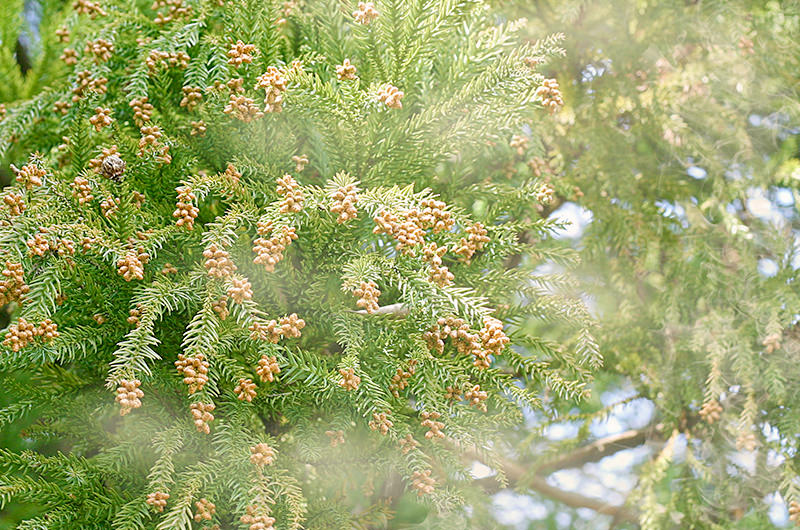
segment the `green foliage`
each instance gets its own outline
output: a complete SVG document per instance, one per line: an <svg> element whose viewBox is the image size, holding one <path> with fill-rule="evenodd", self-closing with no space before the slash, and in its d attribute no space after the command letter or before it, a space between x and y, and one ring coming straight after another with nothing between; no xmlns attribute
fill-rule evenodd
<svg viewBox="0 0 800 530"><path fill-rule="evenodd" d="M77 65L56 68L47 88L11 104L0 126L0 155L16 163L19 183L4 192L22 194L25 213L3 209L0 247L9 263L21 263L30 290L14 308L12 326L54 321L59 335L12 348L16 326L8 329L1 358L0 384L13 400L0 414L2 422L29 421L26 437L40 444L57 441L58 452L0 451L0 501L34 502L43 512L19 528L185 529L194 527L195 502L204 497L217 505L212 523L235 528L249 507L276 518L275 528L362 528L388 525L397 502L427 513L426 524L442 526L463 519L463 503L478 499L468 473L471 447L495 463L503 432L519 424L522 407L542 408L540 394L549 387L563 400L581 397L601 361L586 308L570 290L567 274L541 274L536 267L545 259L574 266L576 254L549 241L533 246L517 234L548 236L558 225L539 216L541 181L531 178L513 195L502 185L483 183L483 159L530 117L542 115L541 77L525 59L560 55L560 35L532 45L519 41L520 22L499 22L481 1L378 2L379 17L365 25L353 19L357 5L332 1L296 6L258 0L184 1L192 14L158 22L172 7L110 0L91 13L75 13L44 2L41 61L68 46L77 52ZM423 338L441 318L459 317L478 350L457 352L452 338L440 352ZM444 252L440 262L424 254L421 241L404 246L376 221L386 212ZM481 334L490 315L503 320L513 343L491 358ZM349 186L357 193L357 216L341 224L331 210L337 190ZM353 292L371 281L381 290L378 312L358 310ZM421 412L439 412L448 441L426 437ZM120 409L112 394L141 380L142 401ZM560 325L566 332L546 341L525 331L530 321ZM207 382L191 383L199 371L177 373L174 363L188 358L207 365ZM259 467L250 462L251 449L261 442L276 450L273 464ZM189 406L214 403L209 435ZM449 386L474 393L476 406L444 398ZM246 401L233 390L246 378L258 382L256 398ZM234 42L254 45L252 60L236 65ZM146 503L155 492L170 494L163 513ZM57 44L52 34L59 23L70 29L70 44ZM263 266L264 249L282 245L277 264ZM280 372L269 377L255 368L274 357ZM345 58L358 68L352 80L336 73ZM432 471L436 487L422 496L422 471ZM401 106L386 98L387 83L403 92ZM332 447L325 431L343 431L345 445ZM280 319L294 313L306 321L294 331ZM456 280L432 280L431 271L451 271ZM402 452L399 441L413 436L420 446ZM488 243L472 243L481 226L487 227ZM342 377L349 371L361 381L348 390ZM29 172L42 172L44 182L26 185ZM108 58L90 49L114 45ZM302 210L287 201L302 192ZM305 169L291 157L308 156ZM28 376L35 385L11 385ZM240 78L241 94L228 82ZM100 122L105 108L111 123Z"/></svg>
<svg viewBox="0 0 800 530"><path fill-rule="evenodd" d="M674 2L649 1L504 3L500 7L516 16L528 16L531 39L546 31L565 31L566 58L542 68L563 87L566 104L555 120L535 123L530 146L511 168L510 189L540 171L551 176L556 192L555 208L573 202L591 212L591 222L573 245L582 259L580 289L589 295L600 325L597 339L606 361L591 389L597 394L622 384L628 394L653 403L655 411L648 432L653 459L632 470L638 482L628 503L644 528L770 528L771 494L788 503L797 499L798 411L798 269L798 231L797 128L800 111L797 82L800 6L796 1L774 2L724 1ZM591 439L601 408L590 400L575 408L571 403L557 408L577 430L577 437L561 443L537 443L534 435L521 438L522 461L540 462L543 449L556 455ZM699 412L719 401L722 416L715 422Z"/></svg>

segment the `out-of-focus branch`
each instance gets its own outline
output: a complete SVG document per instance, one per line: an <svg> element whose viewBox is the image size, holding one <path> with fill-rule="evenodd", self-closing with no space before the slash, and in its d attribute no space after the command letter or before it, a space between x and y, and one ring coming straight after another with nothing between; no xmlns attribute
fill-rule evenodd
<svg viewBox="0 0 800 530"><path fill-rule="evenodd" d="M638 523L638 518L636 513L624 506L613 505L603 501L576 493L563 490L547 483L546 478L541 475L526 476L526 471L524 467L507 459L501 459L502 469L511 485L529 489L573 508L588 508L602 514L609 515L620 521ZM501 488L494 476L476 481L489 493L495 493ZM481 460L477 452L469 451L465 454L470 458Z"/></svg>
<svg viewBox="0 0 800 530"><path fill-rule="evenodd" d="M587 445L580 447L553 460L544 463L536 468L537 474L546 475L558 470L563 469L580 467L587 463L594 462L623 450L634 448L644 444L648 439L661 438L659 426L655 426L642 429L634 429L599 439Z"/></svg>
<svg viewBox="0 0 800 530"><path fill-rule="evenodd" d="M529 474L526 466L507 459L500 459L502 470L511 485L530 489L542 495L574 508L589 508L599 513L612 516L616 522L638 523L637 513L625 506L613 505L600 500L564 490L547 483L545 476L557 470L578 467L590 462L594 462L619 451L640 446L652 437L661 438L658 426L635 430L630 430L619 434L606 437L579 448L537 468L535 474ZM496 493L501 488L495 477L487 477L476 482L488 493ZM463 453L466 459L483 461L478 452L470 450Z"/></svg>

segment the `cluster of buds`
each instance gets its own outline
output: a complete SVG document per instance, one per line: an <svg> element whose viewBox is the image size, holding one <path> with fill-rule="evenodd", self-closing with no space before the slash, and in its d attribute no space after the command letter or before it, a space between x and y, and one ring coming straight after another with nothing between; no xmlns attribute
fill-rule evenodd
<svg viewBox="0 0 800 530"><path fill-rule="evenodd" d="M250 448L251 455L250 458L251 463L259 467L267 465L271 465L274 461L275 455L275 450L265 443L260 443Z"/></svg>
<svg viewBox="0 0 800 530"><path fill-rule="evenodd" d="M244 78L232 78L224 84L225 87L229 90L231 94L237 94L245 92L244 86ZM220 81L216 81L214 87L215 87L221 90L223 85L222 84Z"/></svg>
<svg viewBox="0 0 800 530"><path fill-rule="evenodd" d="M339 372L342 377L342 379L339 384L343 388L347 391L355 390L359 387L361 380L359 376L355 374L355 370L352 368L340 368Z"/></svg>
<svg viewBox="0 0 800 530"><path fill-rule="evenodd" d="M233 278L226 294L237 304L243 304L245 300L251 300L253 295L252 287L249 281L245 278Z"/></svg>
<svg viewBox="0 0 800 530"><path fill-rule="evenodd" d="M251 379L247 378L240 378L237 385L234 389L234 392L239 400L244 401L251 402L255 398L257 394L256 389L256 385Z"/></svg>
<svg viewBox="0 0 800 530"><path fill-rule="evenodd" d="M198 402L191 404L191 413L194 424L198 431L207 434L211 433L208 423L214 420L213 412L215 408L214 403L206 403Z"/></svg>
<svg viewBox="0 0 800 530"><path fill-rule="evenodd" d="M436 482L431 476L431 470L426 470L422 472L415 471L412 475L412 487L417 490L417 495L420 496L433 493Z"/></svg>
<svg viewBox="0 0 800 530"><path fill-rule="evenodd" d="M395 398L399 398L399 392L405 389L408 385L408 380L415 374L416 368L417 360L413 359L408 361L408 367L406 371L401 367L396 369L396 373L392 377L389 388Z"/></svg>
<svg viewBox="0 0 800 530"><path fill-rule="evenodd" d="M43 342L49 342L53 340L59 336L57 329L57 325L50 319L46 319L40 323L39 327L36 330L36 334L41 337Z"/></svg>
<svg viewBox="0 0 800 530"><path fill-rule="evenodd" d="M229 182L233 186L237 186L242 176L242 174L238 171L234 165L229 163L226 168L226 169L221 175L221 177Z"/></svg>
<svg viewBox="0 0 800 530"><path fill-rule="evenodd" d="M48 231L43 227L40 227L40 231L27 240L26 243L29 249L29 254L43 257L50 249L50 244L43 234Z"/></svg>
<svg viewBox="0 0 800 530"><path fill-rule="evenodd" d="M153 105L149 103L147 97L142 97L131 100L129 104L134 113L133 119L137 126L140 127L151 120L154 109Z"/></svg>
<svg viewBox="0 0 800 530"><path fill-rule="evenodd" d="M71 185L72 190L72 194L79 203L80 204L84 204L92 201L94 197L92 196L89 180L81 176L76 176Z"/></svg>
<svg viewBox="0 0 800 530"><path fill-rule="evenodd" d="M96 238L88 237L83 237L81 241L81 245L83 250L87 252L91 250L96 242Z"/></svg>
<svg viewBox="0 0 800 530"><path fill-rule="evenodd" d="M359 2L357 10L353 12L353 16L356 22L366 25L378 18L379 12L377 11L373 2Z"/></svg>
<svg viewBox="0 0 800 530"><path fill-rule="evenodd" d="M274 23L279 28L284 26L287 22L287 18L292 12L297 5L297 0L288 0L283 2L282 16L276 19Z"/></svg>
<svg viewBox="0 0 800 530"><path fill-rule="evenodd" d="M14 301L20 300L23 296L29 292L29 286L25 283L24 276L24 270L22 264L6 261L5 267L2 271L2 277L0 280L0 307Z"/></svg>
<svg viewBox="0 0 800 530"><path fill-rule="evenodd" d="M497 356L501 354L503 350L510 340L503 330L503 323L499 320L489 316L483 318L484 326L480 332L481 339L484 350L489 354Z"/></svg>
<svg viewBox="0 0 800 530"><path fill-rule="evenodd" d="M445 391L444 398L448 400L455 401L461 399L461 389L457 386L447 386Z"/></svg>
<svg viewBox="0 0 800 530"><path fill-rule="evenodd" d="M164 509L170 496L169 494L163 492L157 491L147 495L146 503L151 506L152 506L159 512L163 512Z"/></svg>
<svg viewBox="0 0 800 530"><path fill-rule="evenodd" d="M25 211L26 207L24 200L23 195L11 191L3 197L3 202L9 211L9 215L14 216L20 215Z"/></svg>
<svg viewBox="0 0 800 530"><path fill-rule="evenodd" d="M30 163L25 165L21 168L18 168L12 164L10 167L15 173L16 177L15 179L17 183L29 190L35 187L41 186L43 183L43 179L46 175L46 170L37 163L33 161Z"/></svg>
<svg viewBox="0 0 800 530"><path fill-rule="evenodd" d="M216 506L205 498L201 498L200 500L195 502L196 512L193 519L197 522L204 520L211 520L216 510Z"/></svg>
<svg viewBox="0 0 800 530"><path fill-rule="evenodd" d="M440 354L444 353L445 339L450 338L459 353L468 355L471 354L477 357L484 355L482 351L480 337L476 334L471 332L469 326L463 319L452 316L439 318L433 328L423 335L430 349L435 351Z"/></svg>
<svg viewBox="0 0 800 530"><path fill-rule="evenodd" d="M168 8L165 13L159 12L154 20L155 23L161 25L166 24L180 18L187 18L191 16L192 10L190 6L186 6L182 0L155 0L150 9L157 10L166 7Z"/></svg>
<svg viewBox="0 0 800 530"><path fill-rule="evenodd" d="M69 256L73 256L75 253L75 244L73 240L66 238L60 238L57 243L57 252L60 257Z"/></svg>
<svg viewBox="0 0 800 530"><path fill-rule="evenodd" d="M556 79L544 79L542 86L536 89L535 96L540 99L541 97L542 105L552 113L557 111L564 103L558 83Z"/></svg>
<svg viewBox="0 0 800 530"><path fill-rule="evenodd" d="M263 113L255 103L253 99L242 95L231 94L229 101L223 110L224 113L234 117L245 123L249 123L256 119L261 118Z"/></svg>
<svg viewBox="0 0 800 530"><path fill-rule="evenodd" d="M111 57L114 50L114 46L111 42L101 38L100 38L95 41L87 41L85 48L85 53L89 54L90 53L95 56L95 62L98 64L102 62L108 61Z"/></svg>
<svg viewBox="0 0 800 530"><path fill-rule="evenodd" d="M699 414L704 421L709 424L713 424L720 419L723 409L720 403L715 398L704 403L699 412Z"/></svg>
<svg viewBox="0 0 800 530"><path fill-rule="evenodd" d="M156 50L152 50L146 59L145 62L151 74L155 74L159 68L164 66L186 68L188 65L190 58L184 51L176 52L168 52Z"/></svg>
<svg viewBox="0 0 800 530"><path fill-rule="evenodd" d="M186 107L187 111L191 112L197 107L202 100L202 92L200 88L192 87L183 87L182 91L184 96L180 102L180 107Z"/></svg>
<svg viewBox="0 0 800 530"><path fill-rule="evenodd" d="M100 7L100 3L93 0L75 0L72 4L72 8L80 15L88 15L92 18L99 16L103 17L107 15L104 9Z"/></svg>
<svg viewBox="0 0 800 530"><path fill-rule="evenodd" d="M158 126L143 126L140 130L142 135L137 146L139 147L138 156L143 157L147 151L156 152L168 163L171 159L168 153L169 149L169 145L160 145L160 138L164 135Z"/></svg>
<svg viewBox="0 0 800 530"><path fill-rule="evenodd" d="M188 186L176 187L177 195L176 209L173 213L173 217L177 218L176 226L186 226L187 229L192 230L194 225L194 221L198 215L200 209L193 204L196 200L196 196Z"/></svg>
<svg viewBox="0 0 800 530"><path fill-rule="evenodd" d="M220 320L226 320L229 315L229 310L227 304L228 296L223 296L212 304L212 308L217 314Z"/></svg>
<svg viewBox="0 0 800 530"><path fill-rule="evenodd" d="M143 308L141 304L137 304L137 306L129 310L129 316L126 320L129 324L138 327L140 322L140 317L142 316Z"/></svg>
<svg viewBox="0 0 800 530"><path fill-rule="evenodd" d="M75 0L72 5L72 8L79 14L87 14L93 19L99 16L106 16L107 14L98 2L91 0Z"/></svg>
<svg viewBox="0 0 800 530"><path fill-rule="evenodd" d="M454 280L454 276L447 267L442 264L442 258L448 249L445 246L439 247L433 242L423 247L423 255L422 259L430 265L429 274L430 281L442 287L449 285Z"/></svg>
<svg viewBox="0 0 800 530"><path fill-rule="evenodd" d="M94 127L96 131L100 131L104 127L109 126L113 123L113 119L111 117L111 109L100 107L95 108L95 115L89 119L90 122Z"/></svg>
<svg viewBox="0 0 800 530"><path fill-rule="evenodd" d="M391 427L393 427L393 422L388 418L388 414L385 412L378 413L373 413L372 418L368 424L371 429L379 432L383 435L386 435Z"/></svg>
<svg viewBox="0 0 800 530"><path fill-rule="evenodd" d="M100 205L103 216L109 219L115 217L118 211L121 204L121 200L117 197L109 196L105 196L102 201Z"/></svg>
<svg viewBox="0 0 800 530"><path fill-rule="evenodd" d="M527 148L529 143L529 139L527 137L519 135L514 135L510 142L510 146L515 149L520 156L522 156Z"/></svg>
<svg viewBox="0 0 800 530"><path fill-rule="evenodd" d="M429 429L425 434L425 439L438 438L444 438L445 436L441 430L445 424L437 419L441 416L438 412L424 412L421 414L422 420L421 425Z"/></svg>
<svg viewBox="0 0 800 530"><path fill-rule="evenodd" d="M252 505L247 507L247 511L246 515L241 516L240 520L242 524L249 525L248 530L274 530L274 524L276 519L264 513L258 515L258 507Z"/></svg>
<svg viewBox="0 0 800 530"><path fill-rule="evenodd" d="M12 351L17 352L31 343L37 335L38 330L33 323L29 322L23 318L19 318L16 324L9 326L6 337L3 342L3 345L11 349Z"/></svg>
<svg viewBox="0 0 800 530"><path fill-rule="evenodd" d="M482 223L476 223L466 228L467 238L461 238L458 244L453 250L454 253L462 256L462 260L468 263L477 251L481 250L485 244L489 241L488 232Z"/></svg>
<svg viewBox="0 0 800 530"><path fill-rule="evenodd" d="M381 293L374 282L370 281L368 282L361 282L361 286L353 291L354 296L358 297L356 304L359 307L365 309L367 313L375 313L379 310L378 299Z"/></svg>
<svg viewBox="0 0 800 530"><path fill-rule="evenodd" d="M414 450L419 444L414 438L412 434L407 434L405 437L399 440L399 446L400 444L402 454L405 455Z"/></svg>
<svg viewBox="0 0 800 530"><path fill-rule="evenodd" d="M274 382L276 374L280 373L281 370L279 365L275 356L268 356L264 353L258 362L258 367L256 368L256 372L259 376L262 382Z"/></svg>
<svg viewBox="0 0 800 530"><path fill-rule="evenodd" d="M795 525L800 526L800 503L794 500L789 503L788 511L789 513L789 519L795 523Z"/></svg>
<svg viewBox="0 0 800 530"><path fill-rule="evenodd" d="M133 205L138 208L141 208L144 203L146 198L144 194L134 189L131 193L131 197Z"/></svg>
<svg viewBox="0 0 800 530"><path fill-rule="evenodd" d="M768 354L772 353L777 350L781 348L781 333L772 333L765 337L762 343L765 349L765 353Z"/></svg>
<svg viewBox="0 0 800 530"><path fill-rule="evenodd" d="M464 398L470 405L475 407L484 412L488 411L485 402L488 398L487 392L481 390L479 385L475 385L468 389L464 394Z"/></svg>
<svg viewBox="0 0 800 530"><path fill-rule="evenodd" d="M203 255L206 259L204 266L208 272L209 276L217 278L225 278L231 276L237 269L228 252L220 247L215 243L212 243L204 250Z"/></svg>
<svg viewBox="0 0 800 530"><path fill-rule="evenodd" d="M330 438L330 447L337 447L337 446L345 443L344 435L344 431L340 430L329 430L324 433Z"/></svg>
<svg viewBox="0 0 800 530"><path fill-rule="evenodd" d="M122 258L117 261L118 272L126 281L130 281L134 279L141 280L143 279L144 270L142 261L136 252L130 251Z"/></svg>
<svg viewBox="0 0 800 530"><path fill-rule="evenodd" d="M121 416L125 416L134 409L141 407L141 399L144 395L143 391L139 388L141 383L138 379L132 380L126 380L121 380L117 389L117 393L115 401L121 405L120 414Z"/></svg>
<svg viewBox="0 0 800 530"><path fill-rule="evenodd" d="M70 31L65 27L60 27L55 30L56 37L59 43L68 43L70 40Z"/></svg>
<svg viewBox="0 0 800 530"><path fill-rule="evenodd" d="M758 445L758 442L755 434L751 430L747 430L739 433L738 437L737 435L736 446L737 450L754 451Z"/></svg>
<svg viewBox="0 0 800 530"><path fill-rule="evenodd" d="M108 78L102 77L96 79L91 77L91 72L87 70L79 72L76 76L76 85L72 90L73 97L71 98L73 103L78 102L86 91L94 92L100 94L106 94Z"/></svg>
<svg viewBox="0 0 800 530"><path fill-rule="evenodd" d="M555 196L555 190L552 185L547 182L543 182L539 187L536 192L535 198L540 204L545 205L550 204L553 200Z"/></svg>
<svg viewBox="0 0 800 530"><path fill-rule="evenodd" d="M250 338L253 340L268 340L273 343L277 343L280 339L279 326L277 321L273 320L266 322L255 320L248 329L250 332Z"/></svg>
<svg viewBox="0 0 800 530"><path fill-rule="evenodd" d="M265 89L264 112L270 113L282 111L283 95L287 88L286 80L280 70L274 66L270 66L265 73L258 77L255 89Z"/></svg>
<svg viewBox="0 0 800 530"><path fill-rule="evenodd" d="M178 270L174 265L169 262L165 262L160 273L165 274L163 275L175 274L179 271Z"/></svg>
<svg viewBox="0 0 800 530"><path fill-rule="evenodd" d="M407 217L416 220L417 224L423 229L432 229L433 233L438 233L442 231L450 231L456 222L451 216L450 212L446 210L447 203L431 198L421 200L420 205L421 209L412 209L407 212Z"/></svg>
<svg viewBox="0 0 800 530"><path fill-rule="evenodd" d="M191 124L191 133L190 131L191 136L195 136L202 137L204 136L207 130L206 123L202 120L197 121L192 121Z"/></svg>
<svg viewBox="0 0 800 530"><path fill-rule="evenodd" d="M398 216L387 211L382 211L378 216L373 219L376 225L373 230L374 234L387 233L397 241L396 248L404 253L413 255L413 247L424 242L424 233L421 227L417 223L415 219L411 218L401 221Z"/></svg>
<svg viewBox="0 0 800 530"><path fill-rule="evenodd" d="M227 62L235 67L239 67L243 64L251 64L257 51L256 46L252 44L246 44L239 40L236 43L232 44L230 49L227 54L229 58Z"/></svg>
<svg viewBox="0 0 800 530"><path fill-rule="evenodd" d="M254 241L253 252L257 254L253 261L254 263L264 265L267 272L273 272L277 263L283 259L283 253L288 245L298 237L293 227L289 227L285 226L281 227L281 233L270 238L265 237L271 232L272 228L270 223L259 222L257 226L258 233L260 237Z"/></svg>
<svg viewBox="0 0 800 530"><path fill-rule="evenodd" d="M304 154L296 155L292 156L292 161L296 164L295 168L298 173L303 171L305 167L309 162L308 157Z"/></svg>
<svg viewBox="0 0 800 530"><path fill-rule="evenodd" d="M90 159L88 163L90 168L99 174L102 170L103 163L108 157L113 156L118 156L119 154L118 149L116 145L112 145L107 148L102 148L101 153L95 158Z"/></svg>
<svg viewBox="0 0 800 530"><path fill-rule="evenodd" d="M277 179L277 194L284 197L279 206L280 213L296 213L302 210L304 199L303 192L298 182L289 174L285 174L282 178Z"/></svg>
<svg viewBox="0 0 800 530"><path fill-rule="evenodd" d="M358 212L355 205L358 201L358 188L352 183L345 186L341 186L334 190L329 194L331 201L330 211L338 215L337 222L341 224L357 217Z"/></svg>
<svg viewBox="0 0 800 530"><path fill-rule="evenodd" d="M399 109L403 107L401 101L404 96L404 92L400 91L397 87L387 83L380 88L378 92L378 100L385 104L389 108Z"/></svg>
<svg viewBox="0 0 800 530"><path fill-rule="evenodd" d="M306 324L304 320L299 318L295 312L281 318L279 324L280 326L279 331L280 335L291 338L298 338L302 335L300 330L304 328Z"/></svg>
<svg viewBox="0 0 800 530"><path fill-rule="evenodd" d="M356 69L355 65L351 64L349 59L345 58L342 64L335 67L337 76L339 80L352 80L356 79Z"/></svg>
<svg viewBox="0 0 800 530"><path fill-rule="evenodd" d="M179 354L177 359L174 363L179 374L183 375L183 381L189 388L189 393L192 394L202 389L208 381L209 364L202 353L199 353L192 357L187 357L183 354Z"/></svg>
<svg viewBox="0 0 800 530"><path fill-rule="evenodd" d="M529 160L527 164L535 176L540 177L546 173L552 173L552 170L549 165L547 161L540 157L536 156Z"/></svg>
<svg viewBox="0 0 800 530"><path fill-rule="evenodd" d="M745 36L741 36L737 44L742 54L746 56L748 55L752 55L755 53L754 48L754 44L753 40Z"/></svg>
<svg viewBox="0 0 800 530"><path fill-rule="evenodd" d="M69 48L65 48L59 58L61 60L67 65L70 66L77 64L77 53L75 49Z"/></svg>

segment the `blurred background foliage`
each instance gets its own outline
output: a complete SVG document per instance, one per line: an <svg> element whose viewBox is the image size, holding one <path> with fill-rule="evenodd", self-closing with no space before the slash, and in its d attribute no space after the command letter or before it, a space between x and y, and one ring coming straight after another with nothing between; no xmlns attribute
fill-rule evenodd
<svg viewBox="0 0 800 530"><path fill-rule="evenodd" d="M481 162L486 171L463 179L490 179L511 191L533 176L546 176L555 190L554 202L529 216L555 216L569 222L557 239L582 254L576 286L596 317L604 362L587 399L575 403L544 394L548 414L529 413L524 426L508 434L508 461L502 463L512 484L502 491L492 479L493 468L476 461L472 471L491 497L489 506L474 505L500 528L770 528L789 525L787 505L800 499L797 476L800 423L800 346L798 270L800 266L800 150L800 3L794 1L522 0L492 2L499 18L525 18L529 39L563 31L565 58L543 66L542 73L559 80L566 106L549 119L532 121L519 135L533 140L521 148L498 142L495 157ZM0 24L0 103L35 95L63 68L51 41L38 36L50 33L66 2L47 0L4 0ZM0 514L0 528L11 528L36 507L10 504ZM0 431L0 446L14 450L27 448L20 424ZM8 163L21 157L11 149L0 166L0 179L8 183ZM418 505L409 502L398 520L418 521ZM538 336L559 336L560 330L529 322ZM700 410L717 402L722 414L714 423ZM562 272L558 264L544 264L554 275ZM486 208L480 197L474 197L473 209ZM6 405L0 388L0 409Z"/></svg>

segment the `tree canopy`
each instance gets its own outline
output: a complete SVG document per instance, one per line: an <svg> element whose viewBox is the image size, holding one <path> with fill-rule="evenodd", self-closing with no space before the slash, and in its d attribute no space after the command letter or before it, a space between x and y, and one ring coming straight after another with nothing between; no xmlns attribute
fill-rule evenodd
<svg viewBox="0 0 800 530"><path fill-rule="evenodd" d="M0 194L1 301L8 316L0 358L0 508L0 528L557 528L771 528L800 521L800 412L800 288L800 151L800 3L793 1L538 1L422 0L405 1L107 0L15 0L0 20L0 171L11 183Z"/></svg>

